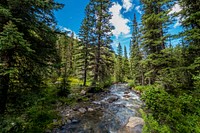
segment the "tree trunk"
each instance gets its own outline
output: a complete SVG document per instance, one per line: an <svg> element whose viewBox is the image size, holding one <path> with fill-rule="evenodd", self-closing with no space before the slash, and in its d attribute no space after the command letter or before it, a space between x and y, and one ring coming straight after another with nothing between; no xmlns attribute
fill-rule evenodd
<svg viewBox="0 0 200 133"><path fill-rule="evenodd" d="M101 39L102 37L101 32L99 32L98 35L98 44L96 54L96 60L95 73L94 78L93 85L96 85L96 82L99 82L99 72L100 58L100 49L102 44L101 43ZM100 14L98 22L102 23L102 15ZM99 26L98 27L98 31L100 31L101 31L102 27L101 25ZM103 6L101 1L101 9L102 11L102 6Z"/></svg>
<svg viewBox="0 0 200 133"><path fill-rule="evenodd" d="M0 96L0 114L4 114L4 113L6 109L7 100L9 87L9 74L7 74L1 77L1 81Z"/></svg>
<svg viewBox="0 0 200 133"><path fill-rule="evenodd" d="M142 71L142 87L144 84L144 73Z"/></svg>
<svg viewBox="0 0 200 133"><path fill-rule="evenodd" d="M84 73L84 77L83 86L86 86L87 76L87 52L86 54L85 60Z"/></svg>

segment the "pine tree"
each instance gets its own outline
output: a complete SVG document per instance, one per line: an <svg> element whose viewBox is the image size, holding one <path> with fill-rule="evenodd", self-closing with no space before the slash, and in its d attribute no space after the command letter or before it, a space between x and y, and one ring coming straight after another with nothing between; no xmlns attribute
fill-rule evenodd
<svg viewBox="0 0 200 133"><path fill-rule="evenodd" d="M91 2L94 6L93 15L91 16L95 16L95 22L93 26L93 33L94 37L92 41L95 44L94 49L94 57L95 61L94 66L94 76L93 83L94 85L105 82L110 76L110 71L109 73L110 67L111 69L113 65L113 61L110 59L108 58L112 57L112 48L110 44L111 43L111 39L112 33L111 34L112 27L110 23L111 15L109 11L110 6L111 8L111 4L110 0L91 0Z"/></svg>
<svg viewBox="0 0 200 133"><path fill-rule="evenodd" d="M92 28L94 24L94 16L90 15L92 14L93 7L94 8L92 3L90 2L87 6L85 10L85 17L82 23L82 25L79 32L80 40L80 47L78 51L79 51L78 64L81 76L82 78L83 76L83 84L85 87L87 80L88 73L90 62L90 60L92 56L91 52L92 52L91 48L92 48L93 41Z"/></svg>
<svg viewBox="0 0 200 133"><path fill-rule="evenodd" d="M57 54L55 42L56 42L56 35L52 27L56 23L53 14L53 9L59 9L63 6L53 1L49 2L50 1L26 1L16 0L14 1L1 1L0 12L1 15L0 20L0 61L1 65L0 84L0 96L1 102L0 113L4 113L7 101L8 98L10 101L8 93L12 93L20 95L21 90L29 92L37 92L41 87L43 83L42 81L44 77L48 75L48 71L53 67L49 64L54 64L57 60Z"/></svg>
<svg viewBox="0 0 200 133"><path fill-rule="evenodd" d="M6 106L7 99L9 90L11 86L10 85L11 83L13 88L15 85L18 86L15 82L20 80L20 77L18 77L21 71L24 69L20 68L20 63L24 64L26 61L22 59L27 58L24 56L30 56L34 51L30 49L30 44L23 38L23 34L19 32L15 25L11 22L13 21L9 21L4 27L3 30L4 31L0 33L1 38L0 39L0 58L1 56L0 64L1 62L0 69L1 82L0 95L1 100L0 109L0 114L4 113Z"/></svg>
<svg viewBox="0 0 200 133"><path fill-rule="evenodd" d="M144 72L141 71L142 69L140 65L140 61L142 60L142 57L139 44L140 43L139 41L140 35L137 21L136 16L134 13L133 26L132 38L131 40L130 55L131 73L131 77L135 83L140 83L141 78L141 74Z"/></svg>
<svg viewBox="0 0 200 133"><path fill-rule="evenodd" d="M128 58L126 46L124 46L124 52L123 65L123 74L126 81L130 76L130 73L129 60Z"/></svg>
<svg viewBox="0 0 200 133"><path fill-rule="evenodd" d="M117 67L116 72L116 81L119 82L123 82L124 75L123 74L123 64L122 66L123 62L123 57L121 44L119 42L117 49L117 60L116 65L117 63L116 67L117 65L116 69Z"/></svg>
<svg viewBox="0 0 200 133"><path fill-rule="evenodd" d="M179 3L182 8L182 10L178 13L181 17L182 22L181 23L184 28L183 34L182 32L181 35L182 36L184 40L184 44L189 48L187 49L188 53L185 57L186 62L185 66L187 66L190 71L186 70L184 70L188 72L186 76L190 79L192 78L192 76L196 77L196 75L199 75L199 68L197 64L198 61L200 56L200 25L199 21L200 17L200 11L199 9L200 5L199 1L195 0L194 1L184 0L179 0ZM193 89L192 81L188 81L189 87L191 89Z"/></svg>
<svg viewBox="0 0 200 133"><path fill-rule="evenodd" d="M171 5L169 4L171 4L169 0L158 1L154 0L141 0L141 1L143 4L144 15L143 13L142 18L143 30L142 28L143 37L142 35L143 42L142 44L143 48L147 54L147 60L145 60L149 63L146 63L150 69L146 74L147 78L148 76L149 82L150 84L154 83L157 79L158 71L163 68L165 64L162 64L162 50L165 49L166 41L166 37L167 39L168 35L166 35L166 30L170 21L169 20L168 12Z"/></svg>
<svg viewBox="0 0 200 133"><path fill-rule="evenodd" d="M70 45L72 38L68 36L68 32L66 32L64 33L56 35L58 36L57 43L57 50L60 58L59 67L60 70L59 71L57 79L61 78L61 80L62 78L61 83L59 87L58 86L59 90L58 92L60 96L65 96L69 94L69 83L68 79L72 71L72 69L70 65L71 58L70 54L71 55Z"/></svg>

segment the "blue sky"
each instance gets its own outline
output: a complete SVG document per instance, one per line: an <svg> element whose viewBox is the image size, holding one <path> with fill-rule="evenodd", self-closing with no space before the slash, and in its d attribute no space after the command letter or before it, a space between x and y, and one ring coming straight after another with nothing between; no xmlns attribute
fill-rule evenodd
<svg viewBox="0 0 200 133"><path fill-rule="evenodd" d="M113 31L113 38L112 36L113 41L112 45L115 50L119 42L124 46L125 45L129 50L129 46L132 29L131 25L132 25L133 14L136 13L137 19L140 23L142 11L140 1L138 0L112 0L113 4L113 5L110 9L111 12L113 16L111 22L115 28ZM86 6L89 2L89 0L56 0L57 2L62 3L65 5L63 9L55 12L56 19L59 27L64 30L69 30L75 32L75 34L78 34L81 23L84 17L84 10ZM179 21L175 21L173 25L169 26L171 27L169 31L172 34L174 34L180 31L181 31L181 29ZM175 12L177 12L181 10L180 6L177 3L172 9L170 13L171 14ZM180 20L180 17L177 17L176 20Z"/></svg>

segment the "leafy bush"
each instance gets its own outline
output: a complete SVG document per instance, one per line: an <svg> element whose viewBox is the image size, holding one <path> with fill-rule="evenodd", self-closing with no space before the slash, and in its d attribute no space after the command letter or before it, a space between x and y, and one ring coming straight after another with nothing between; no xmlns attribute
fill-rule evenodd
<svg viewBox="0 0 200 133"><path fill-rule="evenodd" d="M140 114L141 113L144 120L145 120L145 124L143 128L142 133L169 133L171 132L170 128L166 125L161 125L156 121L152 115L153 114L147 114L142 110L140 110Z"/></svg>
<svg viewBox="0 0 200 133"><path fill-rule="evenodd" d="M29 119L29 123L26 130L28 131L26 132L42 132L46 129L47 125L52 123L53 119L57 119L58 116L57 116L55 111L43 105L38 105L40 106L33 106L33 107L29 109L27 114Z"/></svg>
<svg viewBox="0 0 200 133"><path fill-rule="evenodd" d="M151 124L148 126L145 128L153 128L153 126L151 126L152 123L155 123L155 119L157 121L159 125L161 125L169 127L172 132L182 133L183 132L191 133L195 132L200 131L199 125L200 121L200 99L195 97L194 96L190 94L186 94L176 97L168 93L163 89L152 87L152 88L148 90L143 93L142 98L145 102L146 106L146 110L147 112L153 114L146 118L150 119L146 121ZM147 130L154 130L152 129L144 129Z"/></svg>
<svg viewBox="0 0 200 133"><path fill-rule="evenodd" d="M151 86L136 86L134 89L138 91L143 92L147 91L153 87Z"/></svg>
<svg viewBox="0 0 200 133"><path fill-rule="evenodd" d="M135 87L135 82L131 81L129 81L128 84L128 86L133 87Z"/></svg>
<svg viewBox="0 0 200 133"><path fill-rule="evenodd" d="M22 117L16 116L13 117L9 116L4 116L4 118L0 118L0 125L1 133L6 133L10 132L15 133L20 132L24 132L26 124L28 124L24 121L26 120Z"/></svg>

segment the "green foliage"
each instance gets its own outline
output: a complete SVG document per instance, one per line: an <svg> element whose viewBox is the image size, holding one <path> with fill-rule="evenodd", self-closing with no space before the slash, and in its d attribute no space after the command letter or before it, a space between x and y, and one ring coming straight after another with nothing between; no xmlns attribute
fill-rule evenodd
<svg viewBox="0 0 200 133"><path fill-rule="evenodd" d="M29 119L27 127L27 132L43 132L47 127L47 125L52 123L53 119L57 119L56 113L55 111L50 109L49 107L42 105L38 105L31 107L27 112L27 116Z"/></svg>
<svg viewBox="0 0 200 133"><path fill-rule="evenodd" d="M165 125L160 125L154 118L151 114L147 114L142 110L140 110L140 114L141 113L144 120L145 120L145 124L142 130L142 133L171 133L171 131L169 127Z"/></svg>
<svg viewBox="0 0 200 133"><path fill-rule="evenodd" d="M114 53L110 44L111 43L111 39L112 33L111 34L112 27L109 20L111 19L111 12L110 14L109 9L111 6L111 1L109 0L91 0L87 6L85 10L85 17L83 21L82 22L81 28L79 33L81 42L80 44L79 55L79 60L78 58L80 75L84 81L83 84L85 86L88 79L91 79L93 85L103 84L105 83L107 79L111 78L111 77L113 70L113 66L114 62L112 56L113 52Z"/></svg>
<svg viewBox="0 0 200 133"><path fill-rule="evenodd" d="M140 33L136 17L135 13L134 15L133 24L132 39L131 37L130 48L130 76L137 85L139 84L144 85L144 76L143 78L144 73L143 68L140 62L142 59L142 53L140 49L140 42L141 44L140 37Z"/></svg>
<svg viewBox="0 0 200 133"><path fill-rule="evenodd" d="M199 126L198 126L200 118L199 109L200 106L199 101L200 99L190 94L186 94L186 93L176 98L175 96L171 95L162 89L158 89L158 88L153 87L147 91L142 95L142 99L145 101L146 109L151 112L152 116L149 116L149 121L154 123L155 119L159 124L159 125L163 125L169 127L171 132L178 132L176 133L184 132L193 133L191 132L199 131ZM147 130L152 130L153 127L148 127L149 129Z"/></svg>
<svg viewBox="0 0 200 133"><path fill-rule="evenodd" d="M128 81L128 86L133 87L135 87L135 82L131 81Z"/></svg>
<svg viewBox="0 0 200 133"><path fill-rule="evenodd" d="M18 99L20 100L20 108L25 108L22 110L17 109L19 108L11 108L13 109L8 108L10 112L14 109L13 112L15 113L5 115L0 123L0 129L1 127L3 133L10 132L22 132L20 133L27 132L43 132L47 127L47 126L53 122L53 119L59 119L55 110L54 104L58 101L57 96L56 97L57 93L55 86L51 88L47 88L42 91L40 95L36 94L29 94L29 93L23 96L25 100L24 99L24 104L22 99Z"/></svg>
<svg viewBox="0 0 200 133"><path fill-rule="evenodd" d="M149 86L135 86L134 90L141 91L139 92L145 93L145 92L150 90L153 86L151 85L147 85Z"/></svg>
<svg viewBox="0 0 200 133"><path fill-rule="evenodd" d="M1 122L0 123L1 133L13 132L14 133L21 132L23 133L26 127L27 123L25 120L25 118L22 118L25 116L19 117L20 116L16 117L4 116L4 118L0 118Z"/></svg>
<svg viewBox="0 0 200 133"><path fill-rule="evenodd" d="M147 65L148 71L146 71L146 75L148 79L149 84L154 84L156 80L157 82L158 71L164 67L163 62L163 56L161 52L162 50L166 48L166 45L167 39L169 35L166 31L170 22L170 18L168 14L172 2L169 0L164 0L160 1L152 0L151 1L147 0L140 0L143 4L144 13L142 16L142 22L143 26L142 31L142 44L141 42L142 47L147 55L146 59L145 60Z"/></svg>

